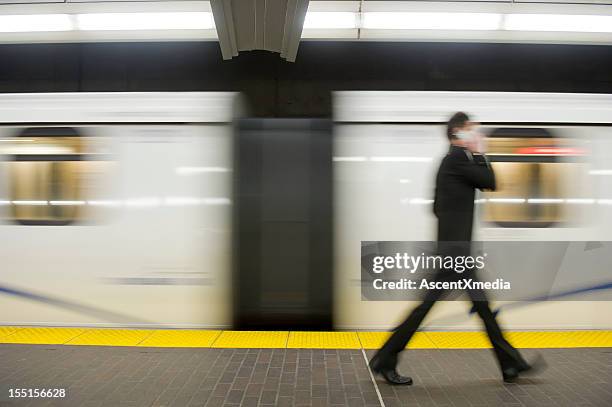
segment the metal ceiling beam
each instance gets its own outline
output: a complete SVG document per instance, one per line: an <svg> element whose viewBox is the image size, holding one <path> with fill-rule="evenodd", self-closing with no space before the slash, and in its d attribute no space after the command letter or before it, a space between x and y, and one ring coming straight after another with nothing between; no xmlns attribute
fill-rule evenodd
<svg viewBox="0 0 612 407"><path fill-rule="evenodd" d="M310 0L210 0L223 58L230 59L238 55L240 51L263 50L279 53L281 57L291 62L295 61L300 40L304 21Z"/></svg>

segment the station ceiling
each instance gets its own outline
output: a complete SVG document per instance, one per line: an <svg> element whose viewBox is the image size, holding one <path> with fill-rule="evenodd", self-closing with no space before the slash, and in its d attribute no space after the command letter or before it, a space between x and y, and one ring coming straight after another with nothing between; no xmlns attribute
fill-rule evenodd
<svg viewBox="0 0 612 407"><path fill-rule="evenodd" d="M109 3L90 0L0 0L0 43L147 41L218 41L224 59L229 59L241 52L263 50L279 53L283 59L295 61L300 41L315 40L449 42L498 42L612 45L612 0L592 0L402 1L364 0L222 0L200 1L137 1L115 0Z"/></svg>

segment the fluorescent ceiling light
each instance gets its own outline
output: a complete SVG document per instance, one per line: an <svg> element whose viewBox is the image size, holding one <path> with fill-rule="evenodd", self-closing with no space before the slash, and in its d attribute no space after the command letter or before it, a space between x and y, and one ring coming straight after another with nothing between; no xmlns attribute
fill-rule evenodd
<svg viewBox="0 0 612 407"><path fill-rule="evenodd" d="M0 15L0 32L40 32L63 31L69 31L73 29L72 23L68 14L45 14L33 15Z"/></svg>
<svg viewBox="0 0 612 407"><path fill-rule="evenodd" d="M505 18L504 29L508 30L527 31L556 31L579 32L612 32L612 16L592 15L565 15L543 14L508 14Z"/></svg>
<svg viewBox="0 0 612 407"><path fill-rule="evenodd" d="M178 29L182 30L205 29L210 29L214 28L214 23L212 13L208 12L159 12L155 13L103 13L81 14L77 15L77 26L79 30L148 30L167 30Z"/></svg>
<svg viewBox="0 0 612 407"><path fill-rule="evenodd" d="M433 12L367 12L363 14L363 23L362 27L368 29L403 29L407 30L411 29L430 30L434 29L453 30L496 30L500 28L502 19L502 15L493 13L455 13Z"/></svg>
<svg viewBox="0 0 612 407"><path fill-rule="evenodd" d="M357 27L357 14L352 12L308 12L306 15L303 27L305 29L353 29Z"/></svg>

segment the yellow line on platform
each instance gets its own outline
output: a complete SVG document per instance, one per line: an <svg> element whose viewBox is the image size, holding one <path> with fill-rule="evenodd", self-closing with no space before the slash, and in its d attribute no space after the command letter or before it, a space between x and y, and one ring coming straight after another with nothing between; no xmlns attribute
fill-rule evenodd
<svg viewBox="0 0 612 407"><path fill-rule="evenodd" d="M12 334L0 338L0 343L34 344L63 344L76 337L82 334L85 330L76 328L39 328L26 327L15 330Z"/></svg>
<svg viewBox="0 0 612 407"><path fill-rule="evenodd" d="M357 332L363 349L378 349L383 345L391 333L389 332ZM436 348L435 344L431 340L425 332L416 332L408 346L411 349L429 349Z"/></svg>
<svg viewBox="0 0 612 407"><path fill-rule="evenodd" d="M148 337L138 344L138 346L145 347L211 347L215 340L218 338L222 331L204 330L188 330L179 329L175 330L156 330Z"/></svg>
<svg viewBox="0 0 612 407"><path fill-rule="evenodd" d="M167 347L215 348L272 348L313 349L378 349L391 334L387 332L354 332L247 331L196 330L190 329L125 329L30 327L0 326L0 344L48 344L112 346ZM582 331L521 331L507 332L506 337L516 348L555 348L612 347L612 331L604 330L584 330ZM454 332L417 332L407 347L414 349L482 349L492 347L485 333L481 332Z"/></svg>
<svg viewBox="0 0 612 407"><path fill-rule="evenodd" d="M153 334L153 330L110 329L85 329L82 334L66 342L67 345L89 345L112 346L137 346L144 340Z"/></svg>
<svg viewBox="0 0 612 407"><path fill-rule="evenodd" d="M291 331L288 336L287 348L300 348L329 349L360 349L361 347L359 338L356 332L303 332Z"/></svg>
<svg viewBox="0 0 612 407"><path fill-rule="evenodd" d="M0 338L2 338L11 334L22 328L11 326L0 326Z"/></svg>
<svg viewBox="0 0 612 407"><path fill-rule="evenodd" d="M223 331L211 346L214 348L285 348L287 344L287 340L289 333L284 331Z"/></svg>

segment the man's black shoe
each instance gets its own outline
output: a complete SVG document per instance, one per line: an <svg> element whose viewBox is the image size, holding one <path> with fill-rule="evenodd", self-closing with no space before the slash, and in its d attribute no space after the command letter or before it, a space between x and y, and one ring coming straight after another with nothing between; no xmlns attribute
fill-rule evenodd
<svg viewBox="0 0 612 407"><path fill-rule="evenodd" d="M518 379L519 375L519 370L515 368L510 368L503 371L503 381L507 383L512 383L516 381Z"/></svg>
<svg viewBox="0 0 612 407"><path fill-rule="evenodd" d="M411 377L405 376L400 375L395 369L384 369L376 373L380 373L386 381L388 383L394 385L412 385L413 381Z"/></svg>
<svg viewBox="0 0 612 407"><path fill-rule="evenodd" d="M503 378L504 382L509 383L515 382L519 375L520 374L528 375L532 375L542 371L546 369L547 365L543 357L539 353L531 363L526 363L518 368L510 368L503 371Z"/></svg>
<svg viewBox="0 0 612 407"><path fill-rule="evenodd" d="M390 384L397 385L412 385L413 381L411 377L401 375L396 371L395 367L389 367L389 365L385 366L381 361L379 355L375 355L369 363L370 368L373 373L381 374L386 381Z"/></svg>

